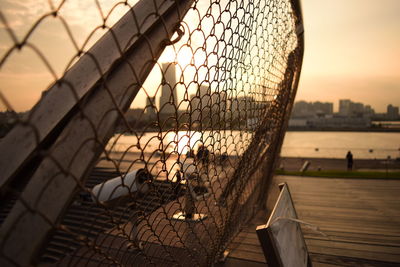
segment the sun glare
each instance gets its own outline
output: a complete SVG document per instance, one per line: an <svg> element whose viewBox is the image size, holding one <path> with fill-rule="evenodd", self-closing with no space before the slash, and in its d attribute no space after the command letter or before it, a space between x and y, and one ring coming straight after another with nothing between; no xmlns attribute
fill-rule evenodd
<svg viewBox="0 0 400 267"><path fill-rule="evenodd" d="M172 62L177 63L182 70L184 70L187 66L192 64L197 68L198 68L206 63L206 52L201 48L196 49L196 51L192 51L192 49L188 46L184 46L175 52L173 48L166 48L166 49L160 58L161 63L162 62Z"/></svg>

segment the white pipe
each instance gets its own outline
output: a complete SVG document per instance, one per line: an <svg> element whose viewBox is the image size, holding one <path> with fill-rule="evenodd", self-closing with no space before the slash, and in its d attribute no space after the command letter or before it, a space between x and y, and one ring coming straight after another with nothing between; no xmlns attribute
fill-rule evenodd
<svg viewBox="0 0 400 267"><path fill-rule="evenodd" d="M114 200L121 197L127 196L138 191L142 193L147 192L149 188L148 185L143 185L146 179L135 179L140 175L147 175L147 179L151 178L150 174L145 173L141 173L144 169L138 169L140 170L135 170L125 175L116 177L99 184L93 187L92 192L92 200L95 202L106 202Z"/></svg>

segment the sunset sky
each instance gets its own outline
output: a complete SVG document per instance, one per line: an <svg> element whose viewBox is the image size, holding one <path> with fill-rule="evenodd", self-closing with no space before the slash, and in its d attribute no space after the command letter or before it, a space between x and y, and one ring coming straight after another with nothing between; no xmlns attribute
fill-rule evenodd
<svg viewBox="0 0 400 267"><path fill-rule="evenodd" d="M388 104L400 106L400 0L304 0L302 2L305 27L305 51L303 68L297 100L334 102L336 110L338 100L348 98L371 105L377 112L384 112ZM26 111L39 99L42 90L46 88L53 79L50 73L34 53L28 49L24 49L19 53L13 54L0 70L0 89L17 111ZM45 51L47 57L58 76L62 74L73 54L74 47L58 19L49 18L36 30L30 41ZM43 14L50 11L48 0L0 0L0 9L19 38L25 35L31 25ZM68 22L79 46L89 33L89 30L102 23L95 1L67 0L62 14ZM0 59L12 44L3 26L0 26ZM113 12L110 24L128 10L122 6ZM104 11L110 10L114 1L100 1ZM92 42L104 32L99 29ZM4 106L0 103L0 110L4 110Z"/></svg>
<svg viewBox="0 0 400 267"><path fill-rule="evenodd" d="M387 104L400 105L400 0L302 0L305 29L305 51L303 69L299 88L296 100L314 101L318 100L334 102L337 110L337 100L346 98L372 105L379 112L385 112Z"/></svg>

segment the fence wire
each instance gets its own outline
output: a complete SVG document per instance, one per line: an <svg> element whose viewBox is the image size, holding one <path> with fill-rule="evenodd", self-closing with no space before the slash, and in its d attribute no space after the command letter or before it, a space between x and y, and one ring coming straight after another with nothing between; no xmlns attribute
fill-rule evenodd
<svg viewBox="0 0 400 267"><path fill-rule="evenodd" d="M0 206L0 266L83 266L212 265L220 260L232 240L240 230L265 203L269 183L280 148L295 94L300 73L303 49L301 14L297 1L285 0L209 0L94 1L85 3L71 0L49 2L35 5L32 1L3 1L0 14L2 43L0 50L1 107Z"/></svg>

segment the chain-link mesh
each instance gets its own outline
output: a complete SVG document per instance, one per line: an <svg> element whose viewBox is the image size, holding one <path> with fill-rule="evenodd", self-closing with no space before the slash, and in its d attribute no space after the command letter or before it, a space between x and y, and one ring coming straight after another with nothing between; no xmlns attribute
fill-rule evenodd
<svg viewBox="0 0 400 267"><path fill-rule="evenodd" d="M92 6L72 0L35 5L31 1L19 2L4 1L0 18L4 45L0 47L2 128L1 153L0 266L55 265L67 266L152 265L211 265L218 261L230 242L257 210L265 204L268 185L282 141L299 79L302 56L301 14L297 1L283 0L212 0L93 1ZM25 70L39 69L35 75L26 75ZM32 107L28 103L36 97L41 99ZM21 116L22 108L31 110Z"/></svg>

